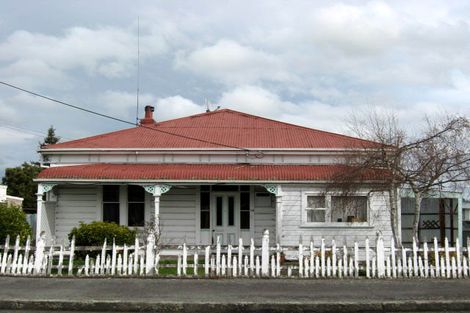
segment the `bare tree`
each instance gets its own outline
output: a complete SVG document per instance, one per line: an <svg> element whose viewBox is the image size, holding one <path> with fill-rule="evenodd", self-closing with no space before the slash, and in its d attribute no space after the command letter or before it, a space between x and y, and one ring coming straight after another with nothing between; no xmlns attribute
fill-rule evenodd
<svg viewBox="0 0 470 313"><path fill-rule="evenodd" d="M351 130L359 137L368 140L361 149L357 149L345 159L345 169L333 179L332 185L343 192L348 193L366 183L374 190L388 192L391 227L396 244L400 246L400 229L398 229L398 208L400 197L398 190L402 187L409 187L415 196L415 210L413 228L413 235L418 239L418 234L421 204L423 197L442 189L454 187L458 184L469 180L470 168L469 133L470 125L467 118L445 115L435 122L426 117L424 130L414 137L399 126L397 115L392 112L379 112L375 109L366 114L353 115L350 122Z"/></svg>
<svg viewBox="0 0 470 313"><path fill-rule="evenodd" d="M345 164L344 169L334 177L329 188L333 188L344 194L355 193L360 187L370 187L370 192L385 192L388 196L388 206L390 214L390 218L391 228L394 240L397 246L401 244L398 222L399 188L405 181L401 171L401 162L404 151L402 148L406 142L406 132L398 126L398 120L394 112L379 112L376 110L370 110L365 114L352 115L349 124L352 132L358 137L366 140L361 147L350 147L354 151L343 160Z"/></svg>
<svg viewBox="0 0 470 313"><path fill-rule="evenodd" d="M470 127L469 121L465 118L461 117L452 117L448 116L438 122L426 119L426 128L420 137L406 145L406 152L403 156L402 169L406 181L406 185L412 190L415 198L415 203L413 227L413 236L418 239L418 233L422 199L428 195L444 189L454 189L464 182L468 181L470 176L470 154L469 143L470 135L469 131Z"/></svg>

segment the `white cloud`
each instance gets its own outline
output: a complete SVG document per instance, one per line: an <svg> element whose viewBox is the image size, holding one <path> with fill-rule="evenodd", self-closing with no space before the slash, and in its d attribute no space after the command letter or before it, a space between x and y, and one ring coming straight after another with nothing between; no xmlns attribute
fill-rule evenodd
<svg viewBox="0 0 470 313"><path fill-rule="evenodd" d="M102 94L98 97L98 101L100 104L109 115L123 119L133 122L135 121L136 107L137 103L136 94L122 91L112 90L108 90ZM143 108L145 105L154 103L156 98L154 95L146 93L147 94L139 94L139 117L142 117L144 111Z"/></svg>
<svg viewBox="0 0 470 313"><path fill-rule="evenodd" d="M343 4L334 4L316 11L311 22L312 34L313 39L316 44L330 48L337 49L347 54L366 56L370 54L383 53L393 45L399 38L400 32L402 27L400 18L390 6L383 2L370 2L363 6L358 6Z"/></svg>
<svg viewBox="0 0 470 313"><path fill-rule="evenodd" d="M257 50L251 47L242 45L235 41L231 40L220 40L213 45L202 47L188 54L184 53L180 53L176 61L176 67L182 69L186 69L203 76L209 77L229 83L249 83L264 79L265 80L284 81L288 80L290 75L283 71L281 62L276 56Z"/></svg>
<svg viewBox="0 0 470 313"><path fill-rule="evenodd" d="M49 86L65 78L66 72L74 70L83 70L89 75L101 75L108 78L115 78L126 77L135 75L134 71L137 55L137 39L135 30L131 28L103 27L93 29L84 27L73 27L64 31L63 35L57 36L21 31L16 31L0 44L0 61L7 62L8 66L2 70L2 74L14 77L30 86L37 86L32 82L24 81L29 76L38 84L45 83L50 79ZM167 50L167 42L161 34L151 33L144 28L142 36L141 55L143 59L160 55Z"/></svg>
<svg viewBox="0 0 470 313"><path fill-rule="evenodd" d="M281 100L278 95L266 89L257 86L245 85L223 93L219 101L222 106L245 112L264 116L275 117L288 112L294 112L298 110L298 106L290 102Z"/></svg>
<svg viewBox="0 0 470 313"><path fill-rule="evenodd" d="M271 91L255 86L243 86L224 93L219 101L224 107L261 116L280 120L291 123L324 130L345 132L344 119L348 113L343 106L335 106L317 101L313 101L297 103L281 99L281 97Z"/></svg>
<svg viewBox="0 0 470 313"><path fill-rule="evenodd" d="M157 99L154 117L157 121L163 121L175 118L182 117L195 114L204 112L204 108L190 100L179 95Z"/></svg>
<svg viewBox="0 0 470 313"><path fill-rule="evenodd" d="M365 114L374 108L380 111L387 111L394 109L403 127L412 131L417 131L424 121L424 116L438 116L450 111L444 105L436 103L420 101L416 102L411 102L401 108L397 103L391 105L385 102L375 101L373 103L362 101L362 104L359 98L347 103L338 104L334 104L328 101L321 101L311 100L295 102L283 99L278 94L263 88L256 86L242 86L226 92L222 96L219 102L224 108L228 108L304 126L334 132L345 133L349 132L348 122L351 116ZM462 109L459 113L470 114L470 108L466 109ZM333 91L334 96L337 96L336 91ZM327 93L325 100L329 98Z"/></svg>

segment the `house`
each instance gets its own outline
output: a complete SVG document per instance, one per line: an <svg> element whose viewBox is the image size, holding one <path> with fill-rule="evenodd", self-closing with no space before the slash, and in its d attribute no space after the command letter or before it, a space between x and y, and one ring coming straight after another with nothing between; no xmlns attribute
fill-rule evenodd
<svg viewBox="0 0 470 313"><path fill-rule="evenodd" d="M301 239L306 243L313 239L317 244L323 238L350 245L355 241L364 242L366 236L374 240L379 232L388 243L391 239L390 215L386 203L387 196L380 192L374 192L372 186L364 185L354 195L342 196L325 191L326 184L343 169L345 157L374 143L365 140L290 124L227 109L223 109L161 122L154 122L152 106L146 106L144 117L136 127L43 147L39 151L51 166L39 174L37 233L45 232L47 238L54 238L58 241L67 240L67 233L80 222L109 221L141 229L147 222L155 220L160 228L162 243L167 245L180 244L212 244L218 235L223 244L237 243L240 237L247 244L252 237L260 245L264 229L269 230L271 240L287 246L297 245Z"/></svg>
<svg viewBox="0 0 470 313"><path fill-rule="evenodd" d="M11 196L7 194L7 188L9 188L5 185L0 185L0 203L7 203L11 205L16 205L14 206L22 207L23 202L23 198L19 197Z"/></svg>
<svg viewBox="0 0 470 313"><path fill-rule="evenodd" d="M467 234L463 231L466 224L464 220L465 216L463 210L463 193L459 191L456 190L452 191L438 191L426 194L421 203L420 219L418 225L418 241L432 243L435 237L439 244L443 247L446 237L450 245L455 245L456 239L461 238L465 239L459 243L466 245ZM401 236L402 244L406 246L412 245L413 239L413 223L415 215L415 200L411 190L402 187L401 192Z"/></svg>

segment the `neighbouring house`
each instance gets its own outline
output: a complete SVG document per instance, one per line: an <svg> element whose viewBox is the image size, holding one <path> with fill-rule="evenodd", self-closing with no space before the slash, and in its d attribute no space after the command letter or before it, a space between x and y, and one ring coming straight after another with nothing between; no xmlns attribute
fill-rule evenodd
<svg viewBox="0 0 470 313"><path fill-rule="evenodd" d="M469 247L468 242L470 238L470 200L468 200L468 194L464 193L464 196L462 204L462 213L463 217L462 218L463 222L462 229L462 243L467 245L467 247Z"/></svg>
<svg viewBox="0 0 470 313"><path fill-rule="evenodd" d="M24 199L20 197L11 196L7 194L7 188L9 188L5 185L0 185L0 203L7 203L11 205L16 205L14 206L22 207L23 201Z"/></svg>
<svg viewBox="0 0 470 313"><path fill-rule="evenodd" d="M343 169L345 157L375 143L356 138L299 126L226 109L155 123L152 106L146 106L145 116L136 127L44 147L39 151L51 166L39 173L37 235L43 231L48 239L54 238L59 242L66 240L70 230L81 222L108 221L141 229L154 217L158 217L162 243L167 245L180 244L212 244L218 236L223 244L235 244L241 237L247 244L251 238L260 245L264 229L269 230L271 240L285 246L298 245L299 241L319 243L322 238L350 245L355 241L363 242L368 236L372 245L378 233L389 243L392 237L390 218L385 194L373 191L373 185L363 185L356 193L345 196L329 193L325 188L335 174Z"/></svg>
<svg viewBox="0 0 470 313"><path fill-rule="evenodd" d="M457 238L464 238L459 243L466 245L467 234L464 230L465 224L465 216L469 216L470 212L464 215L463 208L463 193L456 191L437 191L433 193L426 195L421 204L420 219L418 225L418 241L431 243L435 237L440 245L444 245L445 238L448 239L449 244L454 245ZM403 188L401 191L401 236L402 244L408 246L412 244L413 240L413 223L415 215L415 200L413 194L409 189Z"/></svg>

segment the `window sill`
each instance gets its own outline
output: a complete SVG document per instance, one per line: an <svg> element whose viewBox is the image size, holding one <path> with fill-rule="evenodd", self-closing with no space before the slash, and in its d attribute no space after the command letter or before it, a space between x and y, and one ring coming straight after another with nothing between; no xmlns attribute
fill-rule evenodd
<svg viewBox="0 0 470 313"><path fill-rule="evenodd" d="M305 223L300 226L300 228L336 228L343 229L347 228L350 229L373 229L374 227L367 223Z"/></svg>

